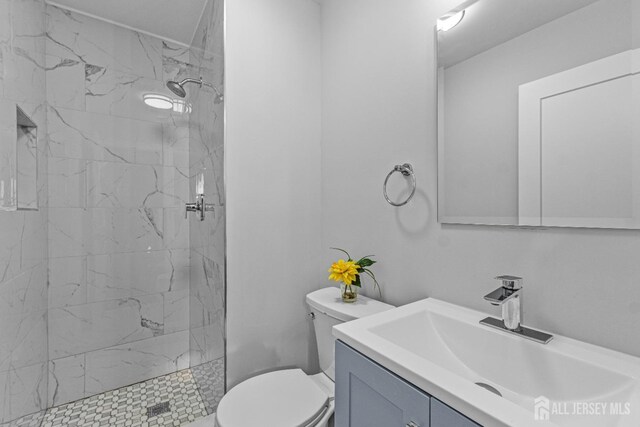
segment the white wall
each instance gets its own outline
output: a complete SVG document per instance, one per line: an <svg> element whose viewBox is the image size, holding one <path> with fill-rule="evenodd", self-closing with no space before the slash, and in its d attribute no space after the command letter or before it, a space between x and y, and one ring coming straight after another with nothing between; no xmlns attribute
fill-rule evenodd
<svg viewBox="0 0 640 427"><path fill-rule="evenodd" d="M227 259L227 302L228 322L227 327L228 387L254 374L282 367L295 366L312 369L316 366L315 347L311 346L311 323L306 319L305 294L324 285L324 274L318 274L321 229L320 180L321 67L320 56L320 4L310 0L229 0L226 6L226 169L228 234Z"/></svg>
<svg viewBox="0 0 640 427"><path fill-rule="evenodd" d="M387 301L398 305L431 296L498 315L498 310L486 304L481 297L497 285L491 277L507 272L525 277L525 323L640 356L637 325L640 320L640 262L640 233L631 231L556 229L551 230L439 225L436 220L436 127L433 23L437 17L455 6L458 0L323 0L321 26L319 5L310 0L229 0L227 4L226 55L226 172L228 223L228 262L227 345L229 386L260 372L296 365L311 371L317 366L311 324L305 318L304 294L327 284L326 267L336 256L329 246L347 247L353 255L376 254L379 263L374 266ZM408 161L415 166L419 189L412 203L402 208L392 208L382 199L381 184L392 165ZM368 283L364 291L372 293Z"/></svg>
<svg viewBox="0 0 640 427"><path fill-rule="evenodd" d="M374 253L380 262L373 267L383 285L385 299L396 305L431 296L498 315L498 311L484 302L481 297L497 285L491 278L504 272L525 277L524 315L526 324L640 356L640 338L637 327L640 321L640 232L634 231L559 229L532 230L482 226L442 226L436 222L436 126L433 23L438 16L457 5L458 0L325 0L323 4L323 82L322 165L323 247L334 246L348 247L356 255ZM418 191L413 201L403 208L392 208L383 200L381 186L385 176L395 163L412 162L418 181ZM335 256L326 250L325 264Z"/></svg>

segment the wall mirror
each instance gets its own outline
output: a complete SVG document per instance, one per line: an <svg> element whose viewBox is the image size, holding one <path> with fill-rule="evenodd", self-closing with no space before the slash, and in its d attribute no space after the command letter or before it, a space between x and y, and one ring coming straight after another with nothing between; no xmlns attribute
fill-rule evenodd
<svg viewBox="0 0 640 427"><path fill-rule="evenodd" d="M640 229L640 78L640 0L478 0L464 3L438 20L437 31L438 123L438 219L442 223Z"/></svg>

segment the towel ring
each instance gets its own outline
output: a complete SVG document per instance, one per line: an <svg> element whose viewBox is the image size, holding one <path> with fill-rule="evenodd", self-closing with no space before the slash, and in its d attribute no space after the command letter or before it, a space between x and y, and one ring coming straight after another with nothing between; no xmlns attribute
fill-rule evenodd
<svg viewBox="0 0 640 427"><path fill-rule="evenodd" d="M390 205L397 207L402 206L406 204L411 200L415 193L416 189L416 179L413 171L412 164L407 163L400 165L395 165L393 169L387 175L383 185L383 193L386 200ZM396 172L400 172L404 177L411 176L412 182L412 190L410 194L406 200L402 202L398 203L391 201L387 194L387 183L391 175Z"/></svg>

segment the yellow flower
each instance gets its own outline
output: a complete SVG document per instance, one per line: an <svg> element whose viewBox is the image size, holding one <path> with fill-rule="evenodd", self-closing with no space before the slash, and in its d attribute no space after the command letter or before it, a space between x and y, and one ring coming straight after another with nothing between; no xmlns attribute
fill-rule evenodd
<svg viewBox="0 0 640 427"><path fill-rule="evenodd" d="M328 271L331 273L328 280L333 280L339 282L343 282L348 285L354 282L358 273L358 267L354 261L345 261L341 259L336 262L332 264L331 268Z"/></svg>

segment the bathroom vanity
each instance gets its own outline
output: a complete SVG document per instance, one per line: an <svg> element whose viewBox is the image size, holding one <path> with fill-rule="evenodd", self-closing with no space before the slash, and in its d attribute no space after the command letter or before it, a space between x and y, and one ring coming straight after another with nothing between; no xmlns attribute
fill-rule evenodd
<svg viewBox="0 0 640 427"><path fill-rule="evenodd" d="M332 333L336 339L335 427L386 427L391 426L472 427L476 426L493 427L638 427L640 419L640 358L557 335L546 344L482 324L487 314L432 298L428 298L404 306L335 326ZM604 408L605 413L592 414L589 408Z"/></svg>
<svg viewBox="0 0 640 427"><path fill-rule="evenodd" d="M336 427L346 426L379 427L399 426L416 427L478 427L479 425L451 408L340 341L336 341L336 402L335 423Z"/></svg>

